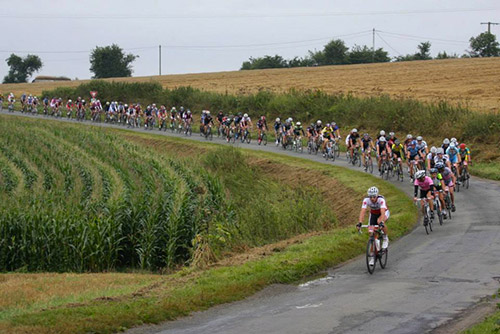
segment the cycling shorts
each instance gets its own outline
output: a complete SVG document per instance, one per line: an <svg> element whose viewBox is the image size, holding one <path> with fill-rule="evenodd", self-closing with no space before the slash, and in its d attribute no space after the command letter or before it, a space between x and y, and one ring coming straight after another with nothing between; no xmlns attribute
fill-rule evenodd
<svg viewBox="0 0 500 334"><path fill-rule="evenodd" d="M420 189L420 198L423 199L421 198L426 198L428 193L429 193L431 189L427 189L427 190Z"/></svg>
<svg viewBox="0 0 500 334"><path fill-rule="evenodd" d="M380 216L380 214L372 214L370 213L369 225L378 225L378 223L377 221ZM385 219L386 223L390 216L390 214L389 210L386 210L385 212L386 220Z"/></svg>

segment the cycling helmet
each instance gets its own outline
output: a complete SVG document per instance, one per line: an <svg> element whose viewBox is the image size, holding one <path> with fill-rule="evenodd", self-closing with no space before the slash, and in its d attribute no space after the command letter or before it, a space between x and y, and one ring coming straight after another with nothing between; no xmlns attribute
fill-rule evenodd
<svg viewBox="0 0 500 334"><path fill-rule="evenodd" d="M331 126L336 126L336 122L331 122Z"/></svg>
<svg viewBox="0 0 500 334"><path fill-rule="evenodd" d="M240 116L241 118L242 114L241 111L240 113L239 111L238 116Z"/></svg>
<svg viewBox="0 0 500 334"><path fill-rule="evenodd" d="M187 113L187 114L191 114L191 112L188 108Z"/></svg>
<svg viewBox="0 0 500 334"><path fill-rule="evenodd" d="M322 123L322 121L321 120L317 120L316 124L319 125L323 124Z"/></svg>
<svg viewBox="0 0 500 334"><path fill-rule="evenodd" d="M378 196L379 191L377 187L373 186L369 188L367 192L368 196L372 197L373 196Z"/></svg>
<svg viewBox="0 0 500 334"><path fill-rule="evenodd" d="M127 108L128 106L128 104L125 104L124 107ZM83 101L82 100L82 102L83 102Z"/></svg>
<svg viewBox="0 0 500 334"><path fill-rule="evenodd" d="M314 127L314 123L311 123L310 126L312 129Z"/></svg>
<svg viewBox="0 0 500 334"><path fill-rule="evenodd" d="M443 141L444 146L445 145L449 145L450 144L450 140L447 138L446 137Z"/></svg>
<svg viewBox="0 0 500 334"><path fill-rule="evenodd" d="M69 98L68 103L72 103L72 100L70 99Z"/></svg>
<svg viewBox="0 0 500 334"><path fill-rule="evenodd" d="M326 126L328 128L331 126L330 123L327 123Z"/></svg>
<svg viewBox="0 0 500 334"><path fill-rule="evenodd" d="M364 133L363 135L366 139L367 137L368 139L369 135L368 133Z"/></svg>
<svg viewBox="0 0 500 334"><path fill-rule="evenodd" d="M296 125L299 126L301 125L301 122L297 122Z"/></svg>
<svg viewBox="0 0 500 334"><path fill-rule="evenodd" d="M171 108L173 109L171 110L176 111L176 108L174 107ZM204 111L206 110L202 110L202 113L206 112Z"/></svg>
<svg viewBox="0 0 500 334"><path fill-rule="evenodd" d="M390 137L394 137L395 135L395 133L394 132L390 132L389 135Z"/></svg>
<svg viewBox="0 0 500 334"><path fill-rule="evenodd" d="M398 140L399 139L395 140L394 144L397 146L400 145L400 141Z"/></svg>
<svg viewBox="0 0 500 334"><path fill-rule="evenodd" d="M408 139L412 139L414 137L410 134L409 134L405 137Z"/></svg>
<svg viewBox="0 0 500 334"><path fill-rule="evenodd" d="M449 146L450 149L456 149L456 147L455 143L451 142Z"/></svg>
<svg viewBox="0 0 500 334"><path fill-rule="evenodd" d="M422 141L423 139L423 137L422 136L418 136L417 139L417 141Z"/></svg>
<svg viewBox="0 0 500 334"><path fill-rule="evenodd" d="M293 122L293 118L290 117L289 120L291 122Z"/></svg>
<svg viewBox="0 0 500 334"><path fill-rule="evenodd" d="M248 116L248 114L246 112L243 116L243 117L247 118Z"/></svg>
<svg viewBox="0 0 500 334"><path fill-rule="evenodd" d="M431 174L437 173L438 172L437 168L431 168L430 171Z"/></svg>
<svg viewBox="0 0 500 334"><path fill-rule="evenodd" d="M435 168L437 168L439 170L444 168L445 167L444 163L440 162L438 162L435 164Z"/></svg>
<svg viewBox="0 0 500 334"><path fill-rule="evenodd" d="M382 137L379 138L379 141L382 142L386 142L386 138L382 136Z"/></svg>
<svg viewBox="0 0 500 334"><path fill-rule="evenodd" d="M432 147L431 147L430 151L432 154L436 154L437 150L438 149L434 146Z"/></svg>
<svg viewBox="0 0 500 334"><path fill-rule="evenodd" d="M183 110L184 112L184 108L182 105L180 108L181 113ZM155 104L152 105L155 106Z"/></svg>
<svg viewBox="0 0 500 334"><path fill-rule="evenodd" d="M442 148L438 148L436 154L444 154L444 149Z"/></svg>
<svg viewBox="0 0 500 334"><path fill-rule="evenodd" d="M267 119L266 118L263 114L261 117L261 121L262 119L263 121Z"/></svg>
<svg viewBox="0 0 500 334"><path fill-rule="evenodd" d="M80 101L83 103L85 103L85 100L83 99Z"/></svg>
<svg viewBox="0 0 500 334"><path fill-rule="evenodd" d="M466 146L466 145L467 144L464 143L460 144L459 148L460 146L460 149L465 150Z"/></svg>
<svg viewBox="0 0 500 334"><path fill-rule="evenodd" d="M450 142L453 143L457 143L457 139L455 138L451 138Z"/></svg>
<svg viewBox="0 0 500 334"><path fill-rule="evenodd" d="M424 177L425 177L426 173L425 170L418 170L416 173L415 177L418 179L420 179Z"/></svg>
<svg viewBox="0 0 500 334"><path fill-rule="evenodd" d="M380 136L385 136L385 131L383 130L380 131Z"/></svg>
<svg viewBox="0 0 500 334"><path fill-rule="evenodd" d="M357 133L358 131L355 127L352 131L353 133Z"/></svg>
<svg viewBox="0 0 500 334"><path fill-rule="evenodd" d="M208 109L206 112L207 115L210 115L210 111Z"/></svg>
<svg viewBox="0 0 500 334"><path fill-rule="evenodd" d="M280 122L280 118L278 118L280 117L276 118L276 122Z"/></svg>

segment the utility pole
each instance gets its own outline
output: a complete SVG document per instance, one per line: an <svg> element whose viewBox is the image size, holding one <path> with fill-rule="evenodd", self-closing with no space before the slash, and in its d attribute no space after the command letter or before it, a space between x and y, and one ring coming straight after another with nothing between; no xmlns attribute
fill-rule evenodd
<svg viewBox="0 0 500 334"><path fill-rule="evenodd" d="M159 74L161 77L161 45L159 45Z"/></svg>
<svg viewBox="0 0 500 334"><path fill-rule="evenodd" d="M491 25L499 25L500 23L490 22L482 22L481 25L486 25L487 23L488 27L488 32L490 35L491 31Z"/></svg>
<svg viewBox="0 0 500 334"><path fill-rule="evenodd" d="M372 63L374 63L375 57L375 33L376 31L374 27L372 31L373 32L372 35Z"/></svg>

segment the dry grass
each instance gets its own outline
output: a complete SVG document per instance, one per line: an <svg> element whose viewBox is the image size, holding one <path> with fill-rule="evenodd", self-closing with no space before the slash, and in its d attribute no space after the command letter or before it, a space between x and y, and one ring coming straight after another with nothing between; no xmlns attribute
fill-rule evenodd
<svg viewBox="0 0 500 334"><path fill-rule="evenodd" d="M248 94L263 89L267 89L278 92L294 88L301 90L320 89L329 93L352 93L358 96L368 96L388 94L394 97L408 97L426 101L446 100L452 103L467 103L473 108L479 110L498 110L500 105L500 58L485 58L481 59L459 59L410 62L305 68L261 70L159 76L109 79L116 81L129 81L139 82L158 81L165 87L172 88L183 86L190 86L209 91ZM52 89L59 86L76 86L85 81L23 84L6 84L0 86L0 92L5 93L11 91L18 95L24 92L40 94L42 90Z"/></svg>

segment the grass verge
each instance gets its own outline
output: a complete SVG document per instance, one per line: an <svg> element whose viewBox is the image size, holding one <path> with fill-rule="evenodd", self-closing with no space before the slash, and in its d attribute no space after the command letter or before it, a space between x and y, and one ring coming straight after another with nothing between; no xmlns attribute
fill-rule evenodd
<svg viewBox="0 0 500 334"><path fill-rule="evenodd" d="M194 311L203 310L217 304L226 303L247 297L266 286L275 283L292 283L363 253L367 235L357 235L352 227L339 227L282 249L276 248L267 256L232 266L212 266L204 270L187 267L171 275L156 275L151 284L138 289L132 293L117 293L97 298L93 296L76 303L47 306L36 309L24 309L17 312L5 308L1 311L11 313L0 321L0 331L8 333L23 333L27 332L48 333L110 333L146 323L155 323L166 320L171 320ZM323 165L305 160L268 153L245 151L244 155L253 159L254 163L261 167L266 161L284 165L292 169L307 169L335 179L341 187L348 188L358 195L360 203L366 189L371 185L376 184L387 199L392 212L390 224L391 239L395 239L411 229L416 220L416 209L405 195L393 186L369 175L329 165ZM191 146L194 153L200 146L202 150L214 146L189 143L181 140L174 140L187 148ZM171 140L154 138L160 144ZM153 138L147 135L136 135L140 138ZM86 279L86 274L82 274L82 279ZM140 274L128 274L134 276Z"/></svg>

